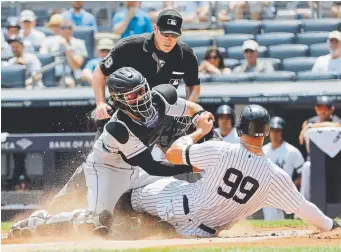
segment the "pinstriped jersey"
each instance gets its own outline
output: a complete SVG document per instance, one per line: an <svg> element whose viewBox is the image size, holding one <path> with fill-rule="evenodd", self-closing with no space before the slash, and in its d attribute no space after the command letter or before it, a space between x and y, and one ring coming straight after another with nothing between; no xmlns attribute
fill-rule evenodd
<svg viewBox="0 0 341 252"><path fill-rule="evenodd" d="M189 184L186 193L188 198L191 217L195 219L193 226L201 222L206 225L213 228L230 228L238 221L247 217L265 206L270 206L282 209L288 213L294 213L300 206L304 199L303 197L297 190L287 173L263 156L254 155L239 144L230 144L225 142L209 141L204 143L192 145L189 149L188 155L186 158L186 148L183 149L182 156L184 163L189 162L196 167L205 170L203 178L194 184ZM188 231L192 228L188 226Z"/></svg>

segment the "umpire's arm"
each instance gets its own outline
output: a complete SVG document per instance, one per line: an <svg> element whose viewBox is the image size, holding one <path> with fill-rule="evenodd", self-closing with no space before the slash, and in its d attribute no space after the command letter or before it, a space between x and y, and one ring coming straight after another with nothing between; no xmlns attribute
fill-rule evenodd
<svg viewBox="0 0 341 252"><path fill-rule="evenodd" d="M196 102L200 94L200 80L198 76L199 72L198 71L198 63L197 58L192 50L191 51L187 56L186 65L186 70L185 72L184 79L186 86L186 100L193 101L191 102Z"/></svg>

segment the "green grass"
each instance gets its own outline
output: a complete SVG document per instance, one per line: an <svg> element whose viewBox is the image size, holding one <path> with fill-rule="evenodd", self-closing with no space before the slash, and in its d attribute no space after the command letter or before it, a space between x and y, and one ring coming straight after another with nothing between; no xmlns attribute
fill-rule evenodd
<svg viewBox="0 0 341 252"><path fill-rule="evenodd" d="M12 222L1 222L1 230L7 232L8 232L10 228L11 228L14 223Z"/></svg>

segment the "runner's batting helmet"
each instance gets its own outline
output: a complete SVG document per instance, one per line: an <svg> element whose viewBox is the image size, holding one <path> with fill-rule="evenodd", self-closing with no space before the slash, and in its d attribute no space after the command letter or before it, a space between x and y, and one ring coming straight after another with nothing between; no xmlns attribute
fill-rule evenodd
<svg viewBox="0 0 341 252"><path fill-rule="evenodd" d="M246 135L256 137L264 137L269 135L269 125L270 117L268 111L263 107L259 105L252 104L245 107L243 109L239 118L237 122L236 128L238 135L239 136Z"/></svg>

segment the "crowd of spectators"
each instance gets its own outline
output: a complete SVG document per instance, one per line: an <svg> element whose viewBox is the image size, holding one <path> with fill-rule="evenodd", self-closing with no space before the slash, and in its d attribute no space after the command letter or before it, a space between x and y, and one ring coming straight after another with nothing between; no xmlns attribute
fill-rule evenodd
<svg viewBox="0 0 341 252"><path fill-rule="evenodd" d="M74 30L83 27L91 28L96 33L98 29L95 16L85 9L83 1L73 1L69 9L51 15L49 21L45 26L47 33L36 27L37 18L33 10L22 10L18 18L11 17L7 20L6 31L2 36L2 66L18 64L26 66L26 88L43 87L42 74L47 68L41 71L42 65L39 58L34 54L51 55L55 58L53 66L56 79L57 86L72 87L79 85L91 85L92 72L99 61L105 57L114 46L114 41L108 38L98 40L96 50L97 57L93 59L87 49L87 41L74 37ZM153 31L153 26L159 13L166 8L173 8L183 16L184 23L198 23L211 22L215 19L222 22L238 19L251 19L256 20L273 19L278 11L274 2L270 1L245 2L183 1L142 2L136 1L125 1L116 11L112 19L112 32L123 38L129 36ZM258 50L260 46L255 40L248 40L243 43L242 47L244 58L239 66L226 66L223 53L216 47L209 47L202 61L199 59L199 72L206 75L210 75L238 73L270 73L275 71L272 63L260 57ZM338 30L330 33L328 43L330 54L317 58L311 72L341 74L341 34ZM297 15L302 14L302 8L307 6L312 10L325 7L323 2L318 7L316 2L308 2L302 7L298 6L299 2L291 2L291 6L284 2L284 4L297 11ZM333 2L328 8L330 17L341 17L341 7L340 2ZM310 15L295 18L305 18L314 16Z"/></svg>

